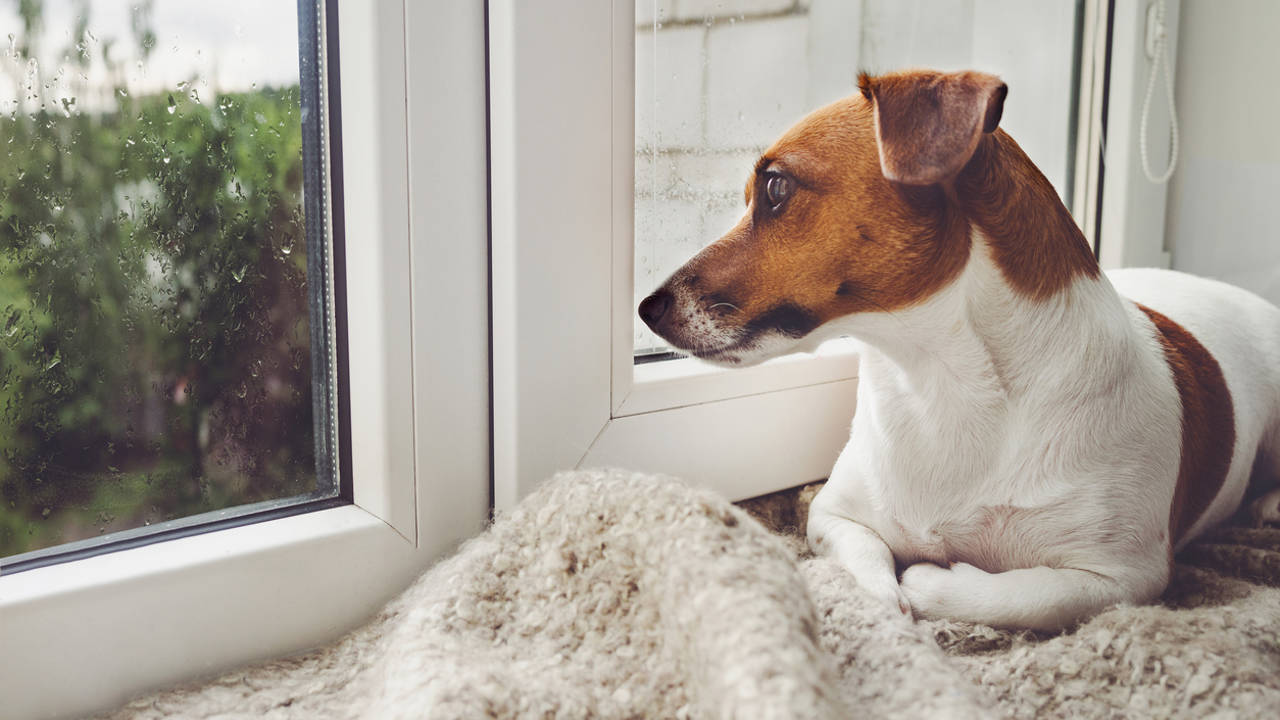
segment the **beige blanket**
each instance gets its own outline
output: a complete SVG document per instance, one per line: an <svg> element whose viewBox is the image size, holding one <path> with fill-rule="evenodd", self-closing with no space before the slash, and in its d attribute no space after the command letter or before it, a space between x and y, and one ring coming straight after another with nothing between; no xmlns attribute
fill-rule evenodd
<svg viewBox="0 0 1280 720"><path fill-rule="evenodd" d="M425 575L367 625L329 647L135 701L108 717L425 718L517 717L522 718L1149 717L1280 718L1280 543L1280 530L1223 529L1182 554L1171 587L1159 606L1114 608L1068 633L1046 637L949 622L911 623L866 598L841 568L805 553L797 534L814 487L745 503L745 510L673 479L600 471L561 474Z"/></svg>

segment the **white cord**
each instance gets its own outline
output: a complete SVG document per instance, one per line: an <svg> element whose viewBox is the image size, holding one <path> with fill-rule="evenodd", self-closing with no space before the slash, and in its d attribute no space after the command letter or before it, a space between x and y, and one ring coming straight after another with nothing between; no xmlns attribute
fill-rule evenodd
<svg viewBox="0 0 1280 720"><path fill-rule="evenodd" d="M1167 38L1165 22L1165 0L1157 0L1154 55L1142 108L1139 131L1139 147L1143 171L1148 180L1157 184L1166 183L1171 177L1177 165L1179 141L1171 66L1167 53ZM1169 111L1170 143L1170 153L1168 167L1159 177L1151 168L1148 153L1147 129L1150 113L1150 106L1154 93L1158 72L1163 59Z"/></svg>

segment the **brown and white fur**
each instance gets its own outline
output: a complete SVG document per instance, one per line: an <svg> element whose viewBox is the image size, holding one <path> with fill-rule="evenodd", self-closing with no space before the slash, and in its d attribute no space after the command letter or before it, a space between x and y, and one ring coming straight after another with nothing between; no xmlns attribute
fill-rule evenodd
<svg viewBox="0 0 1280 720"><path fill-rule="evenodd" d="M1273 470L1280 451L1280 310L1242 289L1170 271L1128 270L1104 273L1050 184L1009 136L997 128L1007 89L996 77L980 73L911 72L860 78L861 93L817 110L788 131L761 157L746 187L746 215L728 234L699 253L640 305L641 318L673 345L713 362L743 366L847 334L863 341L857 407L849 442L809 511L808 537L815 552L836 558L869 591L909 616L957 618L999 626L1057 630L1119 602L1150 602L1168 583L1172 553L1240 506L1256 458ZM1280 493L1273 491L1255 506L1258 518L1275 521Z"/></svg>

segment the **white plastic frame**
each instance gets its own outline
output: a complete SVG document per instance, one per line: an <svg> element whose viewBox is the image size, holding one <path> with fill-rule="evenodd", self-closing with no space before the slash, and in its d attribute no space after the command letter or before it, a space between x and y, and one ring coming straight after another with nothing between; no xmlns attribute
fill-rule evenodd
<svg viewBox="0 0 1280 720"><path fill-rule="evenodd" d="M634 117L634 3L630 0L603 2L491 0L490 41L494 395L494 491L496 508L508 508L553 472L583 466L615 466L670 473L714 488L732 498L748 497L825 477L846 439L855 401L856 358L844 351L821 357L787 358L755 368L726 372L689 359L633 367L632 340Z"/></svg>
<svg viewBox="0 0 1280 720"><path fill-rule="evenodd" d="M473 3L352 0L339 4L353 459L354 505L200 535L0 577L0 714L9 719L76 716L110 707L144 690L319 644L362 621L445 550L483 527L489 504L486 194L483 6Z"/></svg>
<svg viewBox="0 0 1280 720"><path fill-rule="evenodd" d="M1153 61L1146 53L1148 11L1154 0L1114 0L1112 27L1108 28L1108 0L1086 0L1082 57L1077 169L1073 211L1087 238L1098 246L1100 262L1105 269L1124 267L1170 267L1170 259L1165 236L1167 185L1157 185L1145 179L1138 150L1139 124L1148 74ZM1157 101L1151 104L1148 143L1155 157L1163 157L1168 140L1168 110L1163 98L1164 83L1157 84ZM1175 67L1181 0L1166 0L1166 28L1169 59ZM1110 31L1111 51L1109 74L1106 62L1106 40ZM1104 138L1103 94L1108 95ZM1099 183L1102 189L1101 206L1097 203Z"/></svg>

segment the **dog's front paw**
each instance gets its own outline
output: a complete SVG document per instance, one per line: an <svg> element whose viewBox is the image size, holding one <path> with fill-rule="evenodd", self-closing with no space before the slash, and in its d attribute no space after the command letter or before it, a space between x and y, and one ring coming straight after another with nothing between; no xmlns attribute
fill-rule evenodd
<svg viewBox="0 0 1280 720"><path fill-rule="evenodd" d="M1250 509L1255 527L1262 527L1269 524L1280 524L1280 490L1273 490L1252 503Z"/></svg>
<svg viewBox="0 0 1280 720"><path fill-rule="evenodd" d="M965 579L977 574L983 574L982 570L966 563L956 563L947 569L931 563L918 563L907 568L902 575L900 586L917 617L930 619L947 617L951 615L949 608L958 593L975 592L974 583L967 583Z"/></svg>
<svg viewBox="0 0 1280 720"><path fill-rule="evenodd" d="M907 597L894 578L888 582L880 583L859 583L862 588L878 601L889 608L894 612L913 619L912 607Z"/></svg>

